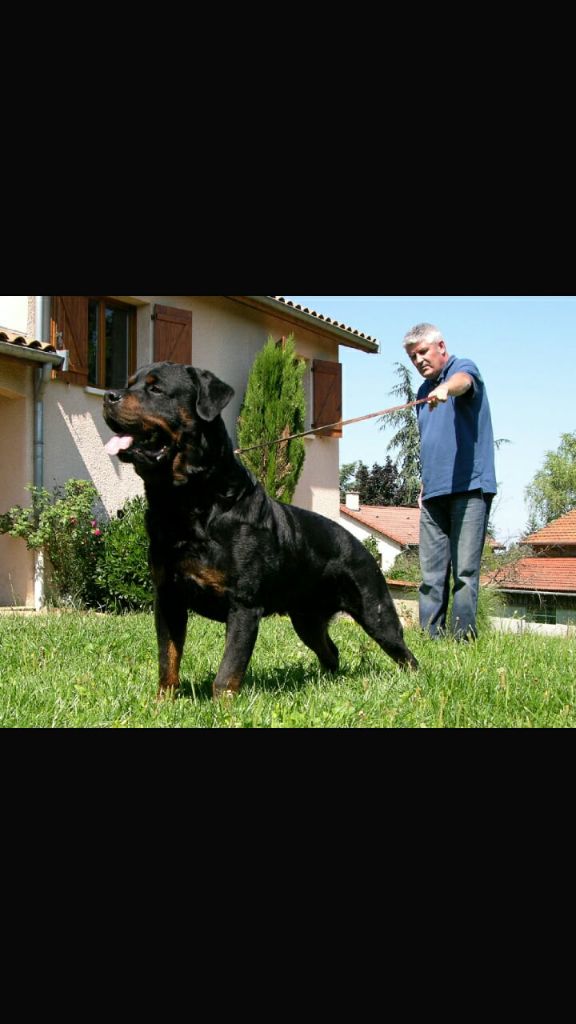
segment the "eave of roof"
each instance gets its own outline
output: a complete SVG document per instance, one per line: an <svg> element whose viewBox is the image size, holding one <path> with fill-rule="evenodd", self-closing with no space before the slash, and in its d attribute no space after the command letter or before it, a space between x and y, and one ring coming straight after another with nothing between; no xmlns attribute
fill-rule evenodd
<svg viewBox="0 0 576 1024"><path fill-rule="evenodd" d="M5 329L0 329L0 354L10 358L14 358L24 360L29 363L51 364L57 367L62 364L62 356L58 354L51 344L33 339L29 340L16 332Z"/></svg>
<svg viewBox="0 0 576 1024"><path fill-rule="evenodd" d="M334 319L287 300L281 296L226 296L227 298L250 306L261 311L270 312L289 323L301 324L310 330L325 336L329 336L340 344L370 353L379 353L379 342L370 336Z"/></svg>

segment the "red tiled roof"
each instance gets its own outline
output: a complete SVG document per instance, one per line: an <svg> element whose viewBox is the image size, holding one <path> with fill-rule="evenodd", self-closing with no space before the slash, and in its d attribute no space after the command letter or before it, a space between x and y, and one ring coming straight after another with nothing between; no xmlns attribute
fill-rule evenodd
<svg viewBox="0 0 576 1024"><path fill-rule="evenodd" d="M403 546L419 546L420 509L403 506L377 506L361 505L358 512L349 508L344 504L340 504L340 511L365 526L374 530ZM491 548L500 548L503 546L488 536L488 542Z"/></svg>
<svg viewBox="0 0 576 1024"><path fill-rule="evenodd" d="M56 352L56 349L51 344L35 340L28 340L23 336L13 331L1 327L0 332L0 342L6 343L16 346L38 351L49 352Z"/></svg>
<svg viewBox="0 0 576 1024"><path fill-rule="evenodd" d="M355 511L342 504L340 508L342 513L359 522L363 525L376 531L403 546L409 545L414 546L419 544L419 532L420 510L416 508L387 506L375 506L361 505L359 511Z"/></svg>
<svg viewBox="0 0 576 1024"><path fill-rule="evenodd" d="M359 338L378 345L377 339L345 324L302 305L286 299L282 296L268 296L271 298L287 306L304 313L321 321L339 328Z"/></svg>
<svg viewBox="0 0 576 1024"><path fill-rule="evenodd" d="M482 578L482 582L493 586L497 589L526 590L549 592L559 592L576 594L576 557L555 557L551 558L538 557L521 559L511 565L498 570Z"/></svg>
<svg viewBox="0 0 576 1024"><path fill-rule="evenodd" d="M576 544L576 509L574 509L563 516L553 521L542 529L533 533L524 539L523 543L535 545L570 544Z"/></svg>

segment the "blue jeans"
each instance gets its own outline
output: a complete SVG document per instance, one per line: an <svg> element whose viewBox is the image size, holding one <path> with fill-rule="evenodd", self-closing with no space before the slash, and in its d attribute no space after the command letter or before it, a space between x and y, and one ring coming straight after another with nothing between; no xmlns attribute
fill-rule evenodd
<svg viewBox="0 0 576 1024"><path fill-rule="evenodd" d="M492 495L485 495L479 490L469 492L440 496L422 502L420 525L420 560L423 578L419 599L420 625L434 637L445 634L451 571L453 575L453 600L451 616L451 631L457 639L475 638L481 555L485 540Z"/></svg>

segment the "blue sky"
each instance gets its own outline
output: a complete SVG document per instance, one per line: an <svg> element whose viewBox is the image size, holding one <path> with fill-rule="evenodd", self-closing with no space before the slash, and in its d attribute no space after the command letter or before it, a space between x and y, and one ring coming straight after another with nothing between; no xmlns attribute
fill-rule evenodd
<svg viewBox="0 0 576 1024"><path fill-rule="evenodd" d="M397 403L389 391L397 383L394 362L410 365L402 346L402 337L417 322L430 321L442 329L450 355L467 356L477 363L485 382L490 403L495 437L511 440L495 454L499 492L493 516L497 538L507 542L518 538L525 528L529 516L524 494L525 488L542 465L547 451L558 449L562 433L576 432L576 398L569 398L574 389L572 360L576 360L576 296L284 296L379 339L380 354L370 355L341 346L339 359L343 365L343 418L356 417ZM385 461L392 430L380 430L377 419L345 428L340 445L340 463L362 460L369 466ZM423 379L413 370L414 383L418 386Z"/></svg>

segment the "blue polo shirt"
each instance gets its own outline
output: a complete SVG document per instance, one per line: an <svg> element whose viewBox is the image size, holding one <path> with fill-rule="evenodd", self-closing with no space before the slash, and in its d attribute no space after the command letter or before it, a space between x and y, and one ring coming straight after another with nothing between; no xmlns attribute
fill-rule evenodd
<svg viewBox="0 0 576 1024"><path fill-rule="evenodd" d="M450 396L445 403L440 403L433 409L427 405L416 406L420 436L423 489L423 500L437 496L480 489L487 494L495 494L497 490L494 463L494 442L490 410L483 380L475 363L468 359L452 356L436 380L424 380L416 397L425 399L432 390L458 372L466 372L472 379L472 387L463 395L456 397Z"/></svg>

